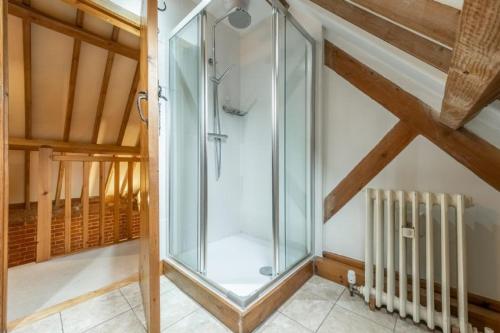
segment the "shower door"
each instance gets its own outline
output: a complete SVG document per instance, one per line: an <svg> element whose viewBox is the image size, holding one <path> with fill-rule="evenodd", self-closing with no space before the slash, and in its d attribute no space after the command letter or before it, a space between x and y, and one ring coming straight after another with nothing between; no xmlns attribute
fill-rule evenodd
<svg viewBox="0 0 500 333"><path fill-rule="evenodd" d="M279 22L279 44L281 69L278 76L280 120L279 124L280 138L280 240L280 272L287 270L310 254L312 246L312 172L313 168L312 147L313 81L314 41L293 17L288 13L281 16Z"/></svg>
<svg viewBox="0 0 500 333"><path fill-rule="evenodd" d="M200 221L203 217L204 205L202 182L205 170L204 155L204 104L203 79L204 55L203 26L204 14L200 13L192 18L170 37L169 47L170 75L169 79L171 110L170 160L169 246L169 254L183 264L194 271L201 272L203 243L203 232Z"/></svg>

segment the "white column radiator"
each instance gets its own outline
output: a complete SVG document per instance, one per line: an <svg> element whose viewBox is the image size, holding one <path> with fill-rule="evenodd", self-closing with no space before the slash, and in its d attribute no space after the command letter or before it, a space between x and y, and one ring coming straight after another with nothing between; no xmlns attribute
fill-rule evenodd
<svg viewBox="0 0 500 333"><path fill-rule="evenodd" d="M358 287L366 302L374 301L376 307L385 306L389 312L398 311L401 317L411 316L415 323L426 322L429 329L441 328L444 333L452 332L452 327L459 328L461 333L477 332L468 322L467 282L466 275L466 240L464 218L464 208L472 206L472 200L460 194L445 194L366 189L365 286ZM457 262L457 283L458 317L453 317L450 312L450 236L448 211L450 206L456 208ZM432 214L433 206L440 206L440 230L441 282L441 298L442 309L439 313L435 308L434 289L435 278L434 265L434 234ZM424 277L420 270L420 264L425 260L426 304L421 306L420 295L420 279ZM396 296L395 237L398 237L399 297ZM407 297L408 275L411 271L412 294L414 298L410 301ZM425 248L420 248L420 236L425 228ZM407 261L407 253L411 249L411 266ZM369 268L375 266L375 274ZM485 333L494 332L486 328ZM418 208L425 206L424 211Z"/></svg>

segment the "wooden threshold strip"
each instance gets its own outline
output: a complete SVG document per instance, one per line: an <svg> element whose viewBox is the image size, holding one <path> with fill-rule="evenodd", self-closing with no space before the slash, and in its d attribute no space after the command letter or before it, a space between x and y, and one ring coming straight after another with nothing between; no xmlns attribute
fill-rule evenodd
<svg viewBox="0 0 500 333"><path fill-rule="evenodd" d="M32 323L69 308L93 298L100 296L112 291L123 287L131 283L138 281L138 274L134 274L131 276L102 288L82 295L63 302L49 307L45 309L41 310L22 318L9 322L7 326L8 332L30 324Z"/></svg>
<svg viewBox="0 0 500 333"><path fill-rule="evenodd" d="M330 68L353 85L393 114L419 134L424 136L495 189L500 191L500 150L491 144L465 129L453 130L441 123L435 111L423 102L373 70L360 62L328 41L325 41L325 65Z"/></svg>
<svg viewBox="0 0 500 333"><path fill-rule="evenodd" d="M166 261L163 261L163 274L187 294L223 323L235 333L250 333L259 325L263 322L283 304L314 274L313 269L313 261L311 260L302 265L261 298L247 308L243 310L225 299L224 297L206 287L196 279Z"/></svg>

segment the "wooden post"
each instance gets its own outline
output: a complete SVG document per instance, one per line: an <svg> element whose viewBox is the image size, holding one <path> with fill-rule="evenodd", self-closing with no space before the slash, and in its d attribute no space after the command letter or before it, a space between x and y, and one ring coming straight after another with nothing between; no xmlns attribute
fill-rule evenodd
<svg viewBox="0 0 500 333"><path fill-rule="evenodd" d="M127 186L128 190L127 207L127 223L128 221L127 230L127 234L129 239L133 238L132 237L132 224L133 202L133 171L134 163L129 161L128 166L128 182Z"/></svg>
<svg viewBox="0 0 500 333"><path fill-rule="evenodd" d="M65 189L65 226L64 230L65 234L65 252L68 253L71 251L71 231L72 209L72 191L71 187L72 167L72 162L68 161L63 161L64 165Z"/></svg>
<svg viewBox="0 0 500 333"><path fill-rule="evenodd" d="M37 238L37 248L36 261L39 262L45 261L50 258L51 250L51 230L52 208L52 202L50 193L51 181L51 162L52 148L40 148L39 153L38 198Z"/></svg>
<svg viewBox="0 0 500 333"><path fill-rule="evenodd" d="M90 170L91 162L83 162L83 175L82 196L82 200L83 222L83 248L88 248L88 235L89 213L89 174Z"/></svg>
<svg viewBox="0 0 500 333"><path fill-rule="evenodd" d="M114 239L115 243L120 241L120 236L120 162L116 161L114 164Z"/></svg>
<svg viewBox="0 0 500 333"><path fill-rule="evenodd" d="M99 162L99 199L100 201L99 220L100 244L103 245L104 243L104 234L105 212L105 174L104 176L105 170L105 162Z"/></svg>

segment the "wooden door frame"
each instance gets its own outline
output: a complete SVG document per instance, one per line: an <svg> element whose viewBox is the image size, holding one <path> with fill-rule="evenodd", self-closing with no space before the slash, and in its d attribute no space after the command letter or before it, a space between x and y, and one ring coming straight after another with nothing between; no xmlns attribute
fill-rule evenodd
<svg viewBox="0 0 500 333"><path fill-rule="evenodd" d="M7 26L8 7L7 0L0 0L0 39L2 47L0 53L0 213L1 217L0 222L0 332L6 332L7 322L7 290L8 248L8 158L8 71Z"/></svg>
<svg viewBox="0 0 500 333"><path fill-rule="evenodd" d="M140 136L141 158L141 180L140 184L141 226L139 274L139 278L146 322L149 333L160 333L160 286L159 282L160 274L159 239L159 178L158 155L159 123L158 76L158 21L157 0L142 0L141 26L140 77L140 91L147 92L148 102L142 104L147 123L141 122Z"/></svg>

